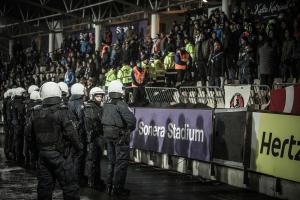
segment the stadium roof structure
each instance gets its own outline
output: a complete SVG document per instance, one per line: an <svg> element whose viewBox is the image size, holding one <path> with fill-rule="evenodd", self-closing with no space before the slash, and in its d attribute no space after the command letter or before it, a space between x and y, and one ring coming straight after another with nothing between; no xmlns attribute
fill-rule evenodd
<svg viewBox="0 0 300 200"><path fill-rule="evenodd" d="M201 0L0 0L0 37L9 38L16 38L31 35L40 34L44 34L55 31L56 32L76 27L81 25L103 23L114 23L129 20L137 20L143 18L149 14L174 9L189 8L189 9L202 7L203 1ZM209 4L220 3L220 0L210 0Z"/></svg>

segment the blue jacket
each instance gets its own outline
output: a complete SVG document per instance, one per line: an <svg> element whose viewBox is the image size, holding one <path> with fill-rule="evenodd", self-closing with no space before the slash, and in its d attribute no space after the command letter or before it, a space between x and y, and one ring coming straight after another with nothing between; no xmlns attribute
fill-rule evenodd
<svg viewBox="0 0 300 200"><path fill-rule="evenodd" d="M65 74L64 78L64 82L70 87L75 81L75 75L73 71L67 71Z"/></svg>

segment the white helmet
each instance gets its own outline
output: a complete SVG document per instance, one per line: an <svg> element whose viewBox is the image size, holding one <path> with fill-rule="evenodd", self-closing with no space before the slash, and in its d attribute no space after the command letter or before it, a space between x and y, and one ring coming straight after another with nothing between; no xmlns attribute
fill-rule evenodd
<svg viewBox="0 0 300 200"><path fill-rule="evenodd" d="M28 94L30 94L34 91L38 91L39 89L40 88L36 85L31 85L28 89Z"/></svg>
<svg viewBox="0 0 300 200"><path fill-rule="evenodd" d="M68 97L69 95L69 90L68 85L64 82L59 82L58 84L62 92L66 93L67 95Z"/></svg>
<svg viewBox="0 0 300 200"><path fill-rule="evenodd" d="M13 88L11 89L10 90L11 94L11 98L14 98L15 94L17 88Z"/></svg>
<svg viewBox="0 0 300 200"><path fill-rule="evenodd" d="M5 91L4 94L4 99L5 99L10 96L8 96L8 91Z"/></svg>
<svg viewBox="0 0 300 200"><path fill-rule="evenodd" d="M41 99L40 94L38 91L32 91L30 94L30 99L33 100L40 100Z"/></svg>
<svg viewBox="0 0 300 200"><path fill-rule="evenodd" d="M112 81L111 81L108 87L108 93L113 93L111 92L115 93L119 93L123 94L123 84L118 80L114 80Z"/></svg>
<svg viewBox="0 0 300 200"><path fill-rule="evenodd" d="M6 91L6 95L8 95L5 97L11 97L13 94L13 89L9 89Z"/></svg>
<svg viewBox="0 0 300 200"><path fill-rule="evenodd" d="M42 100L46 99L47 98L53 97L57 97L61 98L62 94L62 93L57 83L53 82L47 82L43 84L40 89L40 95Z"/></svg>
<svg viewBox="0 0 300 200"><path fill-rule="evenodd" d="M105 94L104 90L99 87L94 87L90 90L90 94L88 95L90 95L90 99L93 100L94 98L93 99L94 96L99 94L104 95Z"/></svg>
<svg viewBox="0 0 300 200"><path fill-rule="evenodd" d="M12 89L10 89L6 90L6 92L4 94L4 98L7 98L12 96Z"/></svg>
<svg viewBox="0 0 300 200"><path fill-rule="evenodd" d="M72 85L71 88L71 95L84 95L85 93L85 88L83 84L79 83L76 83Z"/></svg>
<svg viewBox="0 0 300 200"><path fill-rule="evenodd" d="M24 88L20 87L19 87L15 89L15 96L22 96L26 91Z"/></svg>

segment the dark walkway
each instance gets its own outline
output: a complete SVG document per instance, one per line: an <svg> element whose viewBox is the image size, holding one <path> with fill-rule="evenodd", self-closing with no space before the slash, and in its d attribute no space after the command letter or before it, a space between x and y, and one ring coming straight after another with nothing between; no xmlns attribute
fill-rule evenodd
<svg viewBox="0 0 300 200"><path fill-rule="evenodd" d="M127 199L138 200L168 200L166 199L175 200L271 200L272 198L249 191L216 182L202 181L193 177L163 170L155 169L152 167L144 166L136 164L132 164L129 169L127 184L127 187L132 190L130 197ZM3 148L0 148L0 200L31 200L36 199L36 186L37 182L33 171L27 171L20 167L6 161L3 155ZM87 188L81 189L81 200L94 200L117 199L115 198L110 198L104 193L98 192ZM62 199L62 194L60 190L56 189L54 193L54 200ZM0 143L2 141L0 136Z"/></svg>

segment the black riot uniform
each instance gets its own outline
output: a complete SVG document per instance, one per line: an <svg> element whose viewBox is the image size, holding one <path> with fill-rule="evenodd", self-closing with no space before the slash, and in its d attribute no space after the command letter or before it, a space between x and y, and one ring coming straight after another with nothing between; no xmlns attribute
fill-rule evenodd
<svg viewBox="0 0 300 200"><path fill-rule="evenodd" d="M104 147L104 143L102 124L101 119L102 121L102 107L98 104L93 101L89 101L84 103L83 110L83 119L84 123L85 131L87 135L87 152L85 166L85 174L88 178L88 185L96 189L101 190L105 189L105 185L101 178L101 169L100 162L103 152Z"/></svg>
<svg viewBox="0 0 300 200"><path fill-rule="evenodd" d="M12 98L8 98L7 101L5 108L6 112L6 117L7 125L7 137L5 142L7 146L7 148L5 148L5 154L8 160L13 160L15 157L14 153L13 144L14 131L12 123L13 115L12 116L13 110L13 100Z"/></svg>
<svg viewBox="0 0 300 200"><path fill-rule="evenodd" d="M10 150L10 139L9 141L10 133L11 133L10 130L11 127L10 126L9 109L9 107L10 97L6 97L8 98L3 99L3 107L2 111L3 115L3 122L4 122L3 126L5 135L4 144L4 151L5 155L8 160L10 159L10 154L9 156Z"/></svg>
<svg viewBox="0 0 300 200"><path fill-rule="evenodd" d="M79 158L78 159L78 166L79 180L81 185L86 185L87 179L84 175L85 168L86 148L86 134L84 130L84 124L82 120L83 118L82 107L84 102L83 97L82 95L72 95L69 100L68 105L69 115L72 120L75 124L77 130L82 144L83 144L83 150Z"/></svg>
<svg viewBox="0 0 300 200"><path fill-rule="evenodd" d="M109 93L110 97L115 97L117 98L112 98L109 102L104 104L103 109L103 113L102 120L104 136L106 138L107 146L107 151L109 163L108 166L108 171L107 186L109 194L122 195L126 195L130 192L128 190L124 189L127 173L128 164L129 160L129 148L130 132L134 130L136 125L136 119L133 113L129 109L128 105L123 101L119 95L119 93L115 94Z"/></svg>
<svg viewBox="0 0 300 200"><path fill-rule="evenodd" d="M22 163L24 159L23 152L24 134L25 120L25 112L24 97L22 96L15 96L13 101L12 104L12 116L13 136L13 150L14 158L17 162L21 164Z"/></svg>
<svg viewBox="0 0 300 200"><path fill-rule="evenodd" d="M43 106L35 107L28 122L26 131L29 145L32 152L36 152L38 159L38 186L37 190L38 196L38 200L52 200L52 193L55 187L56 180L58 181L63 191L64 200L79 200L80 198L78 182L78 174L76 170L77 159L76 158L82 150L82 146L73 122L68 117L68 109L65 105L61 104L61 99L58 97L51 97L43 100Z"/></svg>
<svg viewBox="0 0 300 200"><path fill-rule="evenodd" d="M35 167L36 165L35 161L33 157L33 155L30 151L30 149L27 142L28 141L26 137L28 136L25 133L24 135L24 139L23 154L25 158L25 166L28 167ZM28 99L29 100L25 101L26 120L25 131L27 127L26 127L28 123L27 123L30 118L32 111L33 113L34 108L42 104L42 102L40 99L36 100Z"/></svg>

